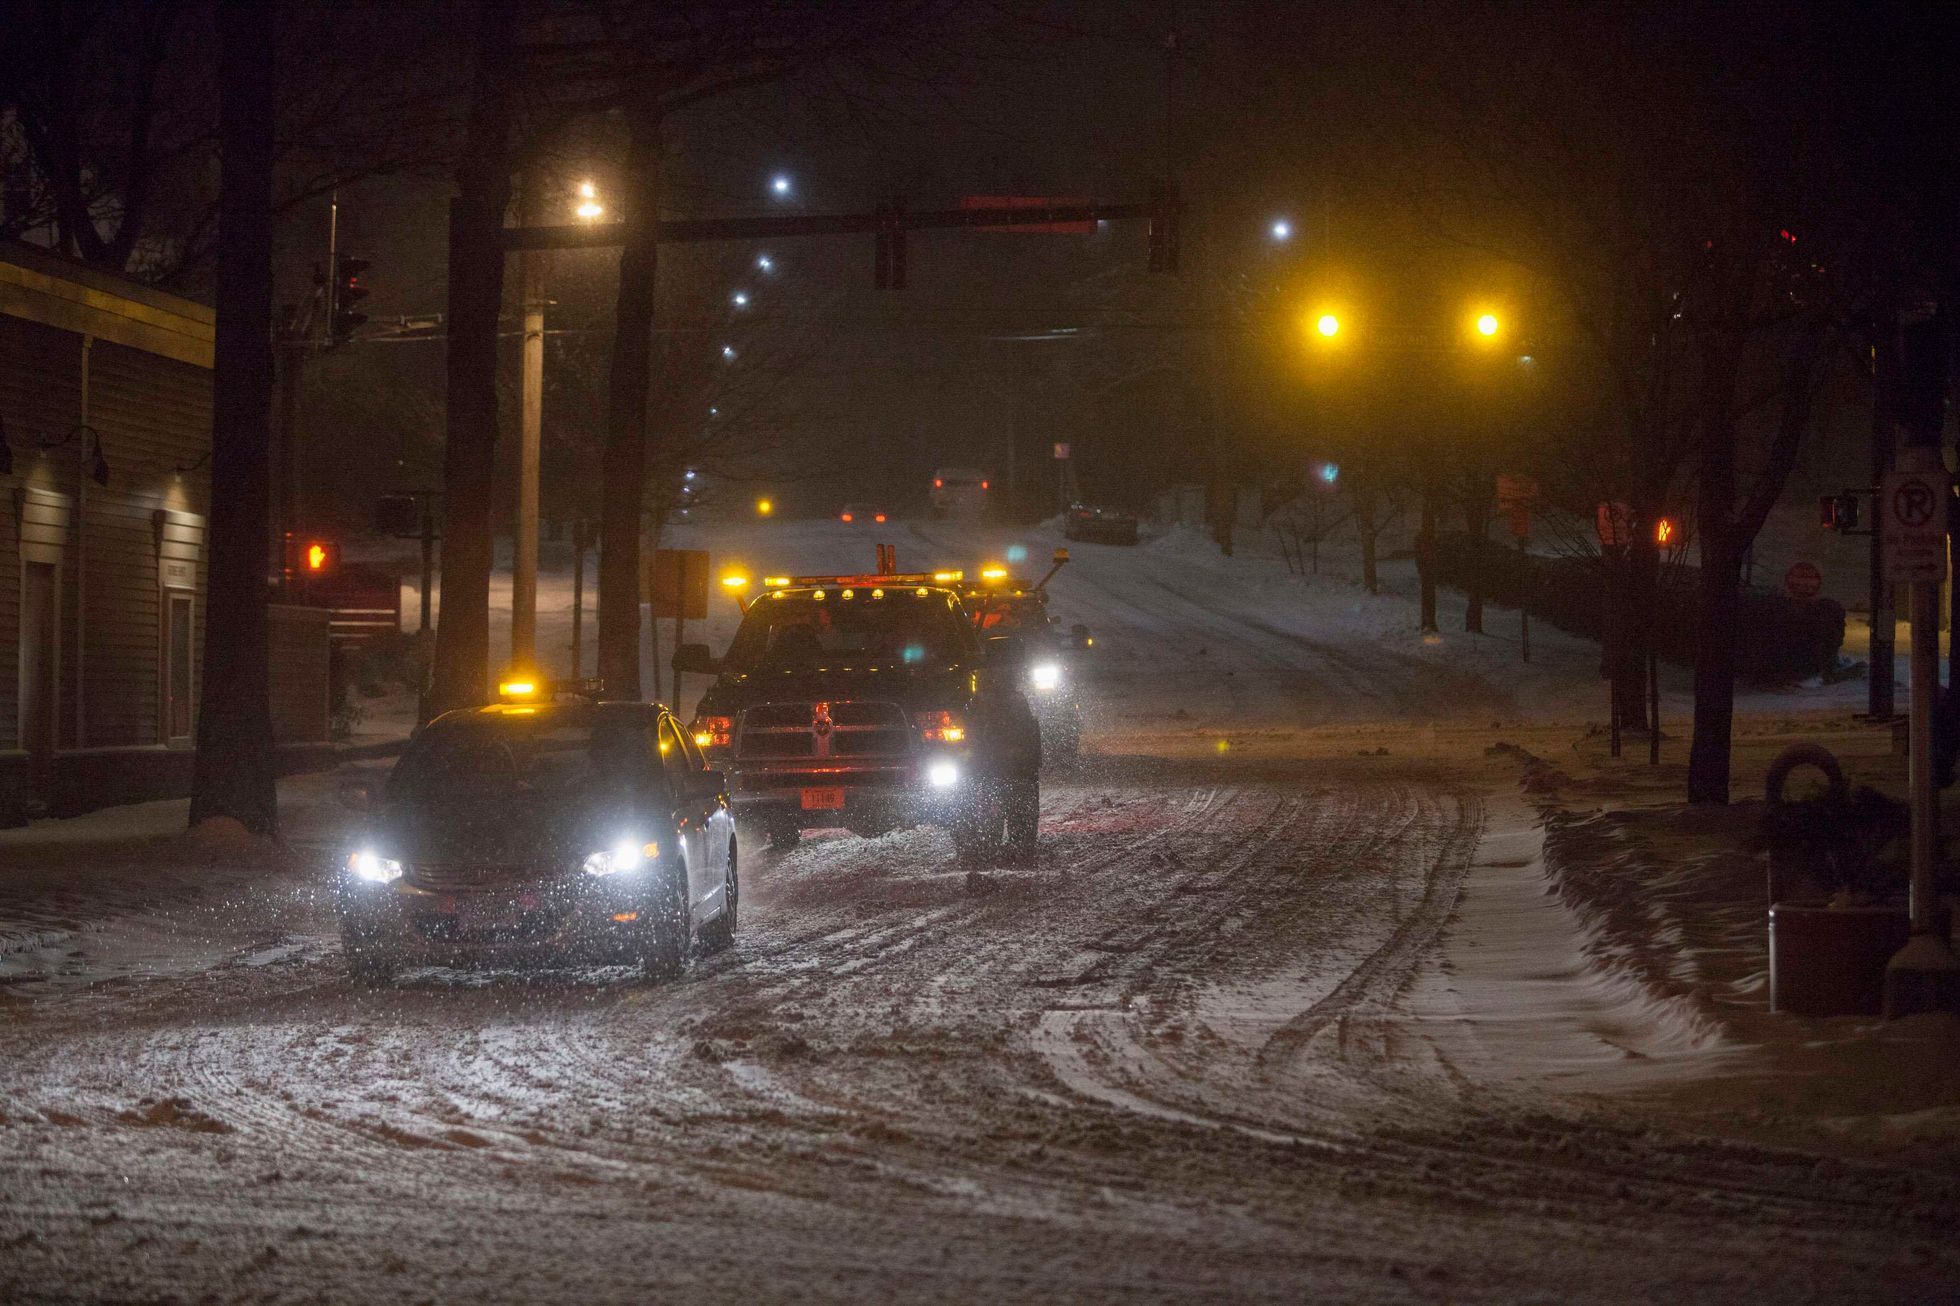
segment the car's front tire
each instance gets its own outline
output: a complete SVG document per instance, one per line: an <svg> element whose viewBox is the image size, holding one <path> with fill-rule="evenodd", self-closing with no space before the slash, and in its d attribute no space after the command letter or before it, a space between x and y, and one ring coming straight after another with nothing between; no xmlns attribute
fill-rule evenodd
<svg viewBox="0 0 1960 1306"><path fill-rule="evenodd" d="M658 981L678 979L685 970L692 933L684 867L670 867L663 863L656 868L658 879L651 892L639 957L641 971L647 979Z"/></svg>
<svg viewBox="0 0 1960 1306"><path fill-rule="evenodd" d="M371 944L362 944L343 936L343 950L345 963L350 982L357 988L381 988L389 986L394 979L397 967L394 957Z"/></svg>

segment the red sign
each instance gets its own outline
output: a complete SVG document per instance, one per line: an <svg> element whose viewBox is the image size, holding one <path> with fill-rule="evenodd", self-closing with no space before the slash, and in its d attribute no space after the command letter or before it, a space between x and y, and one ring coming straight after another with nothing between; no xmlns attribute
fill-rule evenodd
<svg viewBox="0 0 1960 1306"><path fill-rule="evenodd" d="M1539 497L1539 486L1534 478L1504 474L1496 476L1496 497L1501 508L1507 511L1530 507Z"/></svg>
<svg viewBox="0 0 1960 1306"><path fill-rule="evenodd" d="M1817 597L1821 590L1823 578L1819 569L1812 562L1798 561L1790 566L1784 577L1784 587L1790 597L1805 600Z"/></svg>
<svg viewBox="0 0 1960 1306"><path fill-rule="evenodd" d="M1610 548L1627 547L1630 543L1630 512L1627 504L1602 502L1598 505L1596 513L1596 528L1602 546Z"/></svg>
<svg viewBox="0 0 1960 1306"><path fill-rule="evenodd" d="M1089 205L1095 201L1080 198L1035 197L1023 196L964 196L959 201L960 209L1033 209ZM1094 234L1097 225L1094 220L1073 222L1031 223L980 227L984 231L1053 234Z"/></svg>

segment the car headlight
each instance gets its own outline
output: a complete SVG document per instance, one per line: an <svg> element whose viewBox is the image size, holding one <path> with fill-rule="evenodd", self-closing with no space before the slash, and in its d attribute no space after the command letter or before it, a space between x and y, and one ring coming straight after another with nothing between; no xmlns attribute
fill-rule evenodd
<svg viewBox="0 0 1960 1306"><path fill-rule="evenodd" d="M928 783L935 789L950 789L958 783L959 773L957 765L950 761L941 760L932 762L928 767L927 774Z"/></svg>
<svg viewBox="0 0 1960 1306"><path fill-rule="evenodd" d="M1063 673L1059 663L1039 663L1030 668L1029 679L1032 687L1038 691L1049 692L1058 688L1062 681Z"/></svg>
<svg viewBox="0 0 1960 1306"><path fill-rule="evenodd" d="M350 854L347 863L350 873L360 880L375 883L389 883L399 879L403 873L402 863L398 860L380 857L371 850L362 850Z"/></svg>
<svg viewBox="0 0 1960 1306"><path fill-rule="evenodd" d="M630 839L620 839L612 847L591 853L583 860L583 870L588 874L601 877L637 870L649 860L657 858L659 852L657 843L650 841L643 843Z"/></svg>

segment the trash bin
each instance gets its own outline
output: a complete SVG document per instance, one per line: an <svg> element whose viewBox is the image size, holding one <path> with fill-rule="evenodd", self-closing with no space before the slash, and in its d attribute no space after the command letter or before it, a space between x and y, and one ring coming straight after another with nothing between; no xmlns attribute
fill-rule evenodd
<svg viewBox="0 0 1960 1306"><path fill-rule="evenodd" d="M1781 1013L1808 1015L1878 1015L1882 1013L1885 969L1890 960L1911 934L1909 912L1903 904L1833 906L1825 902L1774 903L1769 910L1771 1010ZM1943 935L1951 930L1951 910L1943 905L1936 911L1935 926Z"/></svg>

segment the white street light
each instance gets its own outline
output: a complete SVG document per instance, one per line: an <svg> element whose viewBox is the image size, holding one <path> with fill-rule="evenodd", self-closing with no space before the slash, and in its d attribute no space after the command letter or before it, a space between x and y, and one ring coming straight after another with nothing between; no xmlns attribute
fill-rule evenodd
<svg viewBox="0 0 1960 1306"><path fill-rule="evenodd" d="M779 198L787 198L791 192L792 186L791 179L787 175L779 174L772 179L771 190Z"/></svg>
<svg viewBox="0 0 1960 1306"><path fill-rule="evenodd" d="M734 306L738 308L744 308L749 305L750 299L747 292L739 290L733 293L732 300Z"/></svg>
<svg viewBox="0 0 1960 1306"><path fill-rule="evenodd" d="M721 352L725 360L733 361L736 357L736 351L732 345L723 345Z"/></svg>
<svg viewBox="0 0 1960 1306"><path fill-rule="evenodd" d="M772 272L774 267L773 261L769 255L765 253L758 255L756 262L756 267L761 271L765 273Z"/></svg>
<svg viewBox="0 0 1960 1306"><path fill-rule="evenodd" d="M1292 232L1291 223L1283 218L1274 220L1271 225L1270 230L1272 239L1278 242L1284 242L1290 239Z"/></svg>

